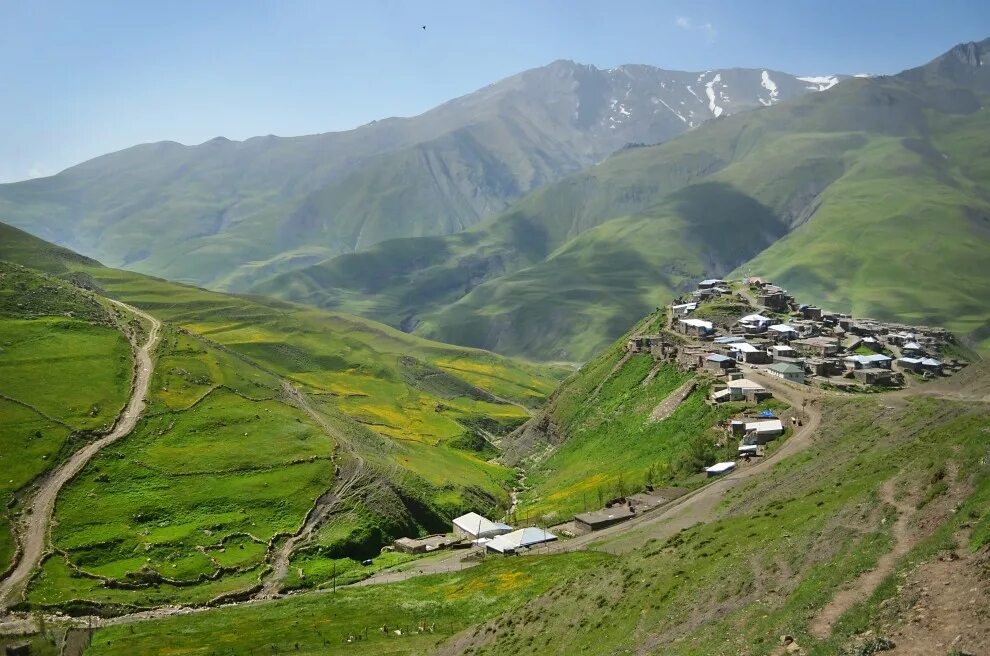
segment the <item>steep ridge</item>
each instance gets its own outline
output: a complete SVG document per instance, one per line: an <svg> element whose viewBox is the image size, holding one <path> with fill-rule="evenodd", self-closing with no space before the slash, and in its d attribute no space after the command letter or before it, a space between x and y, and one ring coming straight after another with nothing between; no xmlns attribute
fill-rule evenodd
<svg viewBox="0 0 990 656"><path fill-rule="evenodd" d="M635 65L603 70L563 60L507 78L413 118L389 118L343 132L284 138L269 135L236 142L220 137L193 147L170 142L141 145L91 160L51 177L0 186L0 217L45 239L68 246L108 264L218 288L243 289L262 278L397 237L450 234L480 222L532 190L595 163L626 144L663 142L709 120L825 89L838 77L817 84L777 71L730 69L692 73Z"/></svg>
<svg viewBox="0 0 990 656"><path fill-rule="evenodd" d="M767 274L810 300L859 314L947 325L981 349L987 349L990 328L984 264L990 256L987 150L990 118L986 60L990 41L960 47L923 67L894 76L844 80L825 93L718 120L659 146L627 149L592 168L532 193L505 213L463 233L440 238L396 240L277 277L256 286L254 290L321 306L355 311L424 336L546 360L585 360L622 332L630 316L640 316L682 289L688 279L733 271ZM941 248L916 258L914 244L937 242Z"/></svg>

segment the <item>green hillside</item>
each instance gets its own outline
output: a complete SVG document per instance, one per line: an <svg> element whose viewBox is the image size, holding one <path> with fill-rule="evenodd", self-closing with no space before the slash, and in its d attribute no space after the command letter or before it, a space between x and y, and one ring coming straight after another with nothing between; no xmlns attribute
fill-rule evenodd
<svg viewBox="0 0 990 656"><path fill-rule="evenodd" d="M140 622L97 630L86 654L125 654L137 648L146 653L195 654L207 646L236 653L260 647L273 653L321 654L336 650L363 653L558 654L562 653L783 654L785 634L811 656L879 653L903 642L924 653L952 653L936 646L954 640L963 653L981 645L986 551L990 543L990 478L981 431L989 418L985 402L940 398L965 388L977 396L987 390L985 366L958 384L910 397L826 397L820 408L822 423L806 450L784 459L766 472L727 489L709 520L678 529L659 519L599 539L586 550L564 555L532 554L518 558L493 558L472 569L384 584ZM845 591L855 592L874 572L880 575L870 591L840 602ZM571 385L573 403L591 402L589 388ZM579 418L581 411L560 407L564 420ZM930 620L927 603L941 610ZM607 357L587 368L608 367ZM586 383L603 377L587 371Z"/></svg>
<svg viewBox="0 0 990 656"><path fill-rule="evenodd" d="M512 470L490 462L489 441L523 423L556 385L554 371L484 352L430 342L366 320L265 299L224 295L102 266L0 224L0 259L40 265L52 274L3 263L0 308L20 308L4 321L1 358L4 425L18 426L18 432L4 435L12 447L28 439L39 456L58 453L71 430L93 429L113 420L126 398L130 359L125 340L112 328L95 329L82 321L102 308L99 295L123 300L168 322L158 347L146 412L131 435L98 454L60 494L53 539L57 549L28 590L28 603L65 608L140 608L176 602L197 603L256 587L277 537L294 534L317 499L346 482L328 517L314 534L311 566L321 568L374 554L391 537L439 530L455 515L472 508L494 514L507 505ZM14 492L42 469L32 458L9 486ZM6 560L12 547L5 530L2 544ZM120 372L105 366L105 362L122 362ZM25 405L6 404L6 396Z"/></svg>
<svg viewBox="0 0 990 656"><path fill-rule="evenodd" d="M536 191L502 215L456 236L394 241L279 276L257 286L254 290L321 306L357 312L428 337L546 360L586 360L622 332L623 327L697 278L736 271L766 274L806 301L880 318L946 325L983 351L990 336L985 262L990 258L986 161L990 88L986 70L960 60L955 50L924 67L894 76L849 79L821 94L714 121L659 146L623 150L600 165ZM940 248L917 251L937 238ZM990 52L990 41L973 47Z"/></svg>
<svg viewBox="0 0 990 656"><path fill-rule="evenodd" d="M37 271L0 261L0 454L0 499L4 511L0 515L0 573L8 568L15 550L9 525L29 484L92 438L110 428L129 396L133 365L127 338L118 326L115 315L93 295Z"/></svg>
<svg viewBox="0 0 990 656"><path fill-rule="evenodd" d="M529 192L597 162L627 144L663 142L717 115L691 88L706 76L720 96L719 113L736 113L770 102L760 76L773 73L777 85L771 102L815 92L817 88L783 72L739 68L698 73L634 66L602 70L568 61L558 61L495 82L415 117L378 120L348 131L292 137L262 136L239 142L219 137L194 146L165 142L140 145L90 160L50 177L0 185L0 216L8 223L111 265L218 289L240 291L265 278L390 239L455 233L494 215ZM680 107L684 116L659 104Z"/></svg>

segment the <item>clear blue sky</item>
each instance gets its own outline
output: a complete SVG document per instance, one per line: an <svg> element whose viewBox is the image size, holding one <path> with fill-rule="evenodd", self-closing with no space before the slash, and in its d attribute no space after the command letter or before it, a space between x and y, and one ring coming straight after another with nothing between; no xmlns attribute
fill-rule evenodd
<svg viewBox="0 0 990 656"><path fill-rule="evenodd" d="M891 73L925 62L957 43L990 37L990 1L754 0L585 2L566 0L417 2L392 0L254 2L250 0L191 2L0 0L0 182L48 174L97 155L143 142L167 139L196 144L219 134L236 140L259 134L294 135L350 128L384 116L412 115L513 73L564 58L605 68L632 62L688 71L732 66L772 68L798 74L851 73Z"/></svg>

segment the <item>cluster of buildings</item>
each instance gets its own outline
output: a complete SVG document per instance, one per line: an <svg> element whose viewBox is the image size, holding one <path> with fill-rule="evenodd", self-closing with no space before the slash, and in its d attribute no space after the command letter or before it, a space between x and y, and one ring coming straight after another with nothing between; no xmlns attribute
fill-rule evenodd
<svg viewBox="0 0 990 656"><path fill-rule="evenodd" d="M676 300L671 306L671 330L684 336L679 344L661 335L633 336L626 347L633 352L651 352L654 356L675 360L681 367L708 371L716 376L724 376L730 383L719 400L747 400L759 391L740 382L742 365L759 366L768 374L793 383L803 384L816 381L839 385L895 386L903 384L903 373L909 372L928 377L946 375L966 365L960 360L943 361L938 354L955 338L945 329L853 318L847 314L828 312L814 305L799 304L784 289L757 278L744 281L749 293L733 292L732 284L720 279L703 280L687 297ZM729 322L712 320L694 315L709 302L725 297L743 304L754 300L759 307L755 311Z"/></svg>
<svg viewBox="0 0 990 656"><path fill-rule="evenodd" d="M550 542L557 540L557 536L544 529L536 527L528 527L516 529L507 524L490 520L475 512L471 512L456 518L452 521L452 533L433 535L421 538L400 538L393 543L393 547L398 551L406 553L427 553L441 549L461 549L475 547L481 547L490 552L505 554L514 554Z"/></svg>

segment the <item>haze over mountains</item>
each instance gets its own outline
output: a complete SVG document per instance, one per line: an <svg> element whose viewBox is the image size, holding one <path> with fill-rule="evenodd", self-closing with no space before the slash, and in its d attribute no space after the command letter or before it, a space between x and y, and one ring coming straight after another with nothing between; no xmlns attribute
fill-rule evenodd
<svg viewBox="0 0 990 656"><path fill-rule="evenodd" d="M768 275L807 299L859 315L948 326L979 351L990 345L990 295L985 284L990 253L990 172L985 164L990 143L988 40L958 46L924 66L891 76L869 78L795 77L772 71L737 69L680 74L640 65L604 70L563 61L516 75L414 118L379 121L349 132L291 138L262 137L236 143L219 138L193 148L168 142L141 146L93 160L50 178L0 186L0 219L112 264L211 287L244 290L359 314L428 338L541 360L584 361L626 330L631 320L666 302L698 278L735 272Z"/></svg>
<svg viewBox="0 0 990 656"><path fill-rule="evenodd" d="M713 118L771 104L830 87L838 77L796 77L775 71L745 69L681 72L637 65L602 70L564 60L502 80L413 118L390 118L344 132L285 138L266 136L235 143L220 137L194 147L168 142L142 145L91 160L51 177L0 186L0 219L112 265L217 288L238 290L273 274L374 245L389 238L454 234L500 211L530 191L597 163L626 144L664 142Z"/></svg>
<svg viewBox="0 0 990 656"><path fill-rule="evenodd" d="M767 274L802 296L841 310L916 323L944 324L984 349L990 336L990 296L986 284L990 258L987 154L990 150L988 42L959 46L925 66L894 76L848 80L823 93L713 122L659 146L625 150L594 167L536 191L506 213L464 233L441 238L397 240L282 276L257 287L256 291L362 313L432 338L544 359L586 359L626 329L630 320L669 300L694 279L733 272Z"/></svg>

